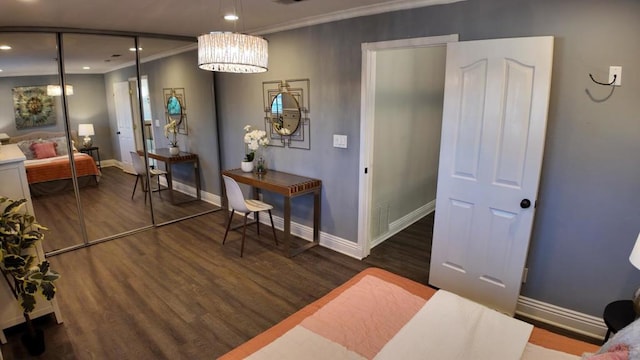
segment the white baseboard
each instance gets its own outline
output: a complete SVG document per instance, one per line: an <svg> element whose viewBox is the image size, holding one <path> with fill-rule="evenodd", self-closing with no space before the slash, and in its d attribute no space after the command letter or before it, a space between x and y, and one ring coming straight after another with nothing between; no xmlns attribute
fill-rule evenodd
<svg viewBox="0 0 640 360"><path fill-rule="evenodd" d="M435 204L436 202L435 199L406 215L401 218L390 223L387 231L376 238L371 240L370 247L371 249L405 229L411 225L434 211L435 211Z"/></svg>
<svg viewBox="0 0 640 360"><path fill-rule="evenodd" d="M515 313L524 317L539 321L564 329L580 334L599 339L604 339L607 330L606 326L601 318L571 310L526 297L520 295Z"/></svg>

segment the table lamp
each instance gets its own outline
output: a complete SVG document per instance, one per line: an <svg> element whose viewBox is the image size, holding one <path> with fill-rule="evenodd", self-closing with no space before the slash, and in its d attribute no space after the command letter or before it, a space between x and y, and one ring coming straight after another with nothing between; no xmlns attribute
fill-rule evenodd
<svg viewBox="0 0 640 360"><path fill-rule="evenodd" d="M83 146L84 148L88 148L92 146L92 140L90 136L95 135L94 130L93 124L79 124L78 133L79 136L84 136L83 141Z"/></svg>
<svg viewBox="0 0 640 360"><path fill-rule="evenodd" d="M629 260L633 266L640 270L640 234L638 234L635 244L630 255ZM634 309L636 314L640 315L640 287L635 292L633 298Z"/></svg>

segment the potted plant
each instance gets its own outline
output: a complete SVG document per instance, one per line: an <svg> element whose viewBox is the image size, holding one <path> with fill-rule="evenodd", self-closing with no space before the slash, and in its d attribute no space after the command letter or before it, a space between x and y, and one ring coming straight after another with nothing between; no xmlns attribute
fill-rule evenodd
<svg viewBox="0 0 640 360"><path fill-rule="evenodd" d="M254 129L253 131L250 125L246 125L244 128L245 132L244 139L247 149L245 156L242 163L242 170L246 172L251 172L253 169L253 163L255 156L256 151L258 150L260 146L265 146L269 144L269 139L267 136L266 131ZM260 161L259 166L264 167L264 161ZM259 172L264 172L265 168L258 168Z"/></svg>
<svg viewBox="0 0 640 360"><path fill-rule="evenodd" d="M0 219L0 269L5 280L22 309L28 330L22 337L22 341L31 355L38 355L44 352L44 337L41 329L35 329L29 315L35 308L38 294L49 300L53 300L56 292L55 282L60 275L51 269L47 260L40 261L37 255L36 245L43 240L45 227L38 224L33 216L27 213L24 208L27 199L13 200L0 196L0 207L5 206Z"/></svg>
<svg viewBox="0 0 640 360"><path fill-rule="evenodd" d="M172 120L164 126L164 134L169 140L169 150L171 155L178 155L180 150L179 149L177 142L178 123L174 120ZM169 137L171 134L171 138Z"/></svg>

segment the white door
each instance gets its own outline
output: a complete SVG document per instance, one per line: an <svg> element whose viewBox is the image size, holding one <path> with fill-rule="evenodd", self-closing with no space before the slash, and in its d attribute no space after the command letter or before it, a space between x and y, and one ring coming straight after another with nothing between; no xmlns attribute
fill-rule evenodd
<svg viewBox="0 0 640 360"><path fill-rule="evenodd" d="M513 316L519 294L534 215L544 147L553 53L553 37L534 37L463 42L448 44L442 131L435 220L429 283L456 293Z"/></svg>
<svg viewBox="0 0 640 360"><path fill-rule="evenodd" d="M126 81L122 82L114 83L114 99L118 132L118 136L121 160L124 172L134 173L130 151L136 151L134 134L132 110L129 91L129 83Z"/></svg>

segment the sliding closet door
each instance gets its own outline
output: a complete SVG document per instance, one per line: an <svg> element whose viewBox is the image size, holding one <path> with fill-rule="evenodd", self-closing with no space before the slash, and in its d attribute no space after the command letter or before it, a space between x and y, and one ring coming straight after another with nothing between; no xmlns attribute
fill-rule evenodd
<svg viewBox="0 0 640 360"><path fill-rule="evenodd" d="M69 155L58 70L58 56L56 35L52 33L0 33L0 44L10 46L10 49L0 51L0 95L0 133L9 134L11 142L17 143L27 158L26 164L28 180L35 214L38 221L49 229L45 233L44 250L48 252L82 242L81 226L78 217L76 196L73 190L69 169L56 167L56 163L68 164Z"/></svg>
<svg viewBox="0 0 640 360"><path fill-rule="evenodd" d="M142 114L143 131L136 132L137 136L143 137L149 153L151 167L163 174L159 176L161 191L152 195L155 221L160 224L219 209L213 202L211 193L219 193L217 183L219 178L218 149L213 94L213 74L197 68L197 43L191 42L150 38L141 38L139 42L141 62L140 66L142 101L142 110L134 111L135 116ZM169 148L173 141L179 149L179 153L171 155ZM165 126L173 121L176 125L175 133L170 129L165 130ZM137 79L131 79L131 83L137 84Z"/></svg>
<svg viewBox="0 0 640 360"><path fill-rule="evenodd" d="M134 107L129 95L136 92L128 87L128 79L136 76L135 55L135 42L133 37L79 34L63 34L63 42L65 82L73 88L73 94L67 95L69 125L75 141L75 162L82 214L89 242L98 241L152 225L150 196L140 176L131 169L131 150L135 155L136 146L141 140L135 138L135 132L139 127L134 118Z"/></svg>

